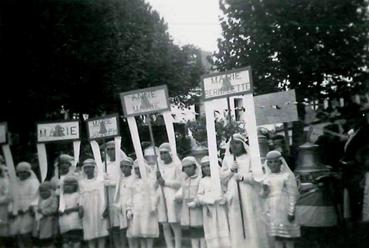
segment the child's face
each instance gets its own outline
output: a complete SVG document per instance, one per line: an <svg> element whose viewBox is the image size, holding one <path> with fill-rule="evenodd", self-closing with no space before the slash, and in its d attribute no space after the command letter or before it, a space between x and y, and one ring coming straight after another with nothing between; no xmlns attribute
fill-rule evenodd
<svg viewBox="0 0 369 248"><path fill-rule="evenodd" d="M59 169L60 175L65 175L69 172L70 164L66 162L63 162L59 164Z"/></svg>
<svg viewBox="0 0 369 248"><path fill-rule="evenodd" d="M279 173L281 168L281 165L282 163L280 159L268 159L267 164L272 173Z"/></svg>
<svg viewBox="0 0 369 248"><path fill-rule="evenodd" d="M201 166L203 175L204 176L206 177L211 175L210 168L209 164L205 164L207 165L203 165Z"/></svg>
<svg viewBox="0 0 369 248"><path fill-rule="evenodd" d="M234 155L241 155L244 151L243 143L240 141L236 140L232 140L230 144L230 146L231 150Z"/></svg>
<svg viewBox="0 0 369 248"><path fill-rule="evenodd" d="M169 163L173 160L172 159L169 152L167 151L160 151L160 157L162 161L163 159L164 163Z"/></svg>
<svg viewBox="0 0 369 248"><path fill-rule="evenodd" d="M121 164L120 167L121 170L125 177L127 177L131 175L131 169L132 169L130 165L125 164Z"/></svg>
<svg viewBox="0 0 369 248"><path fill-rule="evenodd" d="M115 148L113 147L107 147L107 154L112 162L113 161L115 160Z"/></svg>
<svg viewBox="0 0 369 248"><path fill-rule="evenodd" d="M64 193L69 194L76 192L77 186L76 184L72 183L66 183L68 184L64 184L63 187Z"/></svg>
<svg viewBox="0 0 369 248"><path fill-rule="evenodd" d="M138 178L141 178L141 175L139 167L135 167L134 170L135 173Z"/></svg>
<svg viewBox="0 0 369 248"><path fill-rule="evenodd" d="M45 189L41 188L39 190L40 197L43 199L48 199L51 195L51 191L49 189Z"/></svg>
<svg viewBox="0 0 369 248"><path fill-rule="evenodd" d="M18 177L21 181L23 181L29 178L31 174L29 173L31 172L25 171L20 171L16 173Z"/></svg>
<svg viewBox="0 0 369 248"><path fill-rule="evenodd" d="M93 166L85 166L83 170L87 177L88 178L90 179L94 177L94 173L95 167Z"/></svg>
<svg viewBox="0 0 369 248"><path fill-rule="evenodd" d="M184 172L185 174L186 172L186 175L190 177L194 175L196 172L196 165L189 165L191 166L187 166L183 168Z"/></svg>

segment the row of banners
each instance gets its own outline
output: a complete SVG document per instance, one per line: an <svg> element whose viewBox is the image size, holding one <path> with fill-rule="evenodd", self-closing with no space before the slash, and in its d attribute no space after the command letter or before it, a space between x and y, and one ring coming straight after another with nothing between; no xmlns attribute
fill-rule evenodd
<svg viewBox="0 0 369 248"><path fill-rule="evenodd" d="M214 119L214 102L216 99L239 95L242 97L245 113L243 116L249 140L250 148L250 155L255 173L262 173L259 148L257 134L257 121L256 114L259 109L255 109L255 104L252 92L253 87L250 67L207 75L202 78L203 99L205 107L209 154L210 162L211 176L218 188L219 194L221 193L217 157L216 135ZM156 113L163 114L169 142L172 149L174 158L177 160L175 136L173 125L173 119L170 110L168 90L166 85L153 87L120 93L121 102L124 114L127 120L135 152L140 165L144 165L144 158L143 154L135 116L148 115ZM80 123L77 119L71 121L65 121L41 123L37 123L37 147L42 181L45 180L47 172L47 160L45 143L50 142L72 141L74 150L75 165L79 159L80 139ZM120 149L119 115L115 114L86 120L88 135L94 155L98 165L102 166L101 157L97 140L115 139L117 149ZM0 144L7 144L7 127L6 123L0 123ZM259 100L261 108L264 106L274 104L278 107L279 102L275 102L275 97L264 97ZM3 151L7 164L13 164L11 157L9 145L3 145ZM292 97L290 93L284 93L282 101L291 103L291 99L294 99L294 91ZM287 115L285 119L290 119L291 114L294 119L296 110L292 109L292 114L282 111ZM274 115L274 119L269 121L276 123L276 118L280 118L280 113ZM263 114L264 118L272 118L273 114L267 115ZM286 104L285 108L294 107L294 104ZM152 134L152 138L151 142L155 145ZM142 166L141 172L145 171Z"/></svg>

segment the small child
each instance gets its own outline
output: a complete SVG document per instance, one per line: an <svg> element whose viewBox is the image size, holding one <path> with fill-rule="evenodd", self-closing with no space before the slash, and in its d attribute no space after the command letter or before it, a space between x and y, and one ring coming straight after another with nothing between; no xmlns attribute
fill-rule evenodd
<svg viewBox="0 0 369 248"><path fill-rule="evenodd" d="M300 227L295 220L295 207L298 195L298 190L296 180L294 175L283 158L280 152L276 151L270 151L266 156L266 167L267 175L263 182L263 194L266 199L265 208L266 206L266 213L268 224L268 231L270 236L275 238L275 248L281 248L285 247L288 248L294 248L294 243L293 238L297 238L300 237Z"/></svg>
<svg viewBox="0 0 369 248"><path fill-rule="evenodd" d="M198 199L199 203L203 206L203 217L205 238L206 242L207 248L229 248L231 247L229 230L228 225L228 218L225 205L226 201L222 196L218 196L216 190L214 183L211 179L210 164L209 158L210 157L206 156L201 159L201 164L202 174L203 178L200 180L198 192Z"/></svg>
<svg viewBox="0 0 369 248"><path fill-rule="evenodd" d="M177 193L175 198L177 202L182 200L181 219L181 225L184 230L188 230L191 240L191 244L192 248L202 248L206 247L205 242L204 235L202 207L198 199L198 191L201 177L197 171L198 167L196 159L191 156L187 156L182 161L182 167L187 177L182 183L180 188Z"/></svg>
<svg viewBox="0 0 369 248"><path fill-rule="evenodd" d="M120 217L120 230L122 239L120 243L120 247L126 247L127 240L127 227L128 229L127 210L128 198L130 187L132 186L134 179L134 175L132 175L133 160L129 157L127 157L122 159L120 163L121 175L119 183L115 193L114 200L114 205L118 210L120 214L119 219ZM131 241L129 239L129 247L132 247Z"/></svg>
<svg viewBox="0 0 369 248"><path fill-rule="evenodd" d="M79 205L80 197L79 192L78 181L77 177L71 175L64 178L63 186L63 190L61 191L60 200L59 213L59 226L63 244L63 248L78 248L80 247L83 234L82 227L82 221L79 215L79 212L81 208Z"/></svg>
<svg viewBox="0 0 369 248"><path fill-rule="evenodd" d="M35 210L35 225L33 231L33 236L38 239L39 247L54 247L54 239L57 234L58 229L57 226L57 218L58 204L58 200L55 193L56 185L54 185L50 182L43 182L39 187L39 199L38 204Z"/></svg>
<svg viewBox="0 0 369 248"><path fill-rule="evenodd" d="M128 202L127 207L127 217L129 221L127 232L127 236L131 241L130 245L132 244L134 248L138 247L138 241L141 248L153 248L154 239L159 237L159 226L157 209L158 205L159 197L154 188L153 183L147 179L142 179L138 161L135 161L134 166L135 177L129 188Z"/></svg>
<svg viewBox="0 0 369 248"><path fill-rule="evenodd" d="M11 226L11 234L15 236L19 247L32 247L32 233L34 225L34 209L37 205L38 195L39 182L34 172L32 171L31 164L27 162L20 162L16 168L16 174L18 178L17 183L17 190L15 193L15 200L16 204L13 204L13 207L16 207L18 211L16 212L13 220Z"/></svg>
<svg viewBox="0 0 369 248"><path fill-rule="evenodd" d="M82 221L84 236L84 240L86 240L89 248L94 248L96 247L101 248L105 248L105 237L108 236L107 225L107 213L103 180L100 180L97 175L98 171L96 168L96 161L92 159L88 159L83 162L82 166L83 174L83 178L80 182L80 206L82 207L80 210L80 216L82 216Z"/></svg>

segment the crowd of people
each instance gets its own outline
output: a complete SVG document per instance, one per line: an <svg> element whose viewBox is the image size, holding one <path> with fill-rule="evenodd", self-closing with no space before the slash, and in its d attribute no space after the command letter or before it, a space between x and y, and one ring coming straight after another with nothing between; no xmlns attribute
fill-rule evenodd
<svg viewBox="0 0 369 248"><path fill-rule="evenodd" d="M95 159L89 158L81 162L81 166L74 166L74 158L65 154L59 156L55 165L54 177L50 180L40 183L28 162L21 162L16 165L16 189L11 187L6 165L0 168L0 234L2 245L11 245L19 247L110 247L148 248L154 247L161 232L167 248L183 248L183 236L190 240L191 247L225 248L252 247L264 248L271 247L294 247L294 238L300 237L300 228L295 218L295 208L298 192L295 177L280 152L273 150L267 154L262 174L258 173L250 159L246 138L240 134L234 134L228 143L224 158L218 160L221 186L217 185L212 177L209 157L205 156L198 160L194 157L188 156L180 160L173 157L169 143L164 143L157 147L150 146L145 155L155 150L154 154L158 155L157 164L148 158L143 164L121 152L119 157L115 156L115 144L113 140L106 144L107 157L106 168L100 167Z"/></svg>

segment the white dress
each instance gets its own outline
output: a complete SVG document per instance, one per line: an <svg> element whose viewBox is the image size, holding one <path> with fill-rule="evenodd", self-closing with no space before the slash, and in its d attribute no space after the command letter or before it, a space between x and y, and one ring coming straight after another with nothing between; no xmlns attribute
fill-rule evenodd
<svg viewBox="0 0 369 248"><path fill-rule="evenodd" d="M159 165L159 169L162 176L165 182L165 187L160 186L157 188L160 197L158 210L159 216L159 222L179 223L179 217L180 207L176 203L174 198L176 193L180 187L181 183L181 177L182 173L181 169L181 165L179 165L174 162L167 164L165 164L162 161ZM161 188L163 188L165 199L164 203L164 199Z"/></svg>
<svg viewBox="0 0 369 248"><path fill-rule="evenodd" d="M288 238L293 238L300 237L300 228L296 221L289 222L288 215L294 215L296 202L297 198L298 192L296 181L294 176L287 173L270 173L266 178L263 183L269 186L269 192L267 196L265 205L268 224L268 231L270 236L274 236Z"/></svg>
<svg viewBox="0 0 369 248"><path fill-rule="evenodd" d="M65 213L59 217L59 223L60 233L62 234L72 230L82 230L82 221L79 215L78 211L74 211L67 214ZM76 192L75 193L69 194L63 194L64 199L65 203L65 209L69 209L78 207L79 206L80 198L80 194Z"/></svg>
<svg viewBox="0 0 369 248"><path fill-rule="evenodd" d="M121 172L120 168L120 164L115 162L116 161L109 161L108 159L107 164L107 173L106 173L108 177L109 178L105 184L107 188L109 203L109 214L110 224L114 227L120 227L121 225L121 219L119 211L114 206L114 199L116 188L119 183Z"/></svg>
<svg viewBox="0 0 369 248"><path fill-rule="evenodd" d="M124 229L128 227L127 212L127 208L129 197L130 192L130 188L132 185L134 181L134 175L131 175L127 177L122 176L120 180L119 186L119 190L117 193L117 198L115 201L114 205L118 211L120 220L120 229Z"/></svg>
<svg viewBox="0 0 369 248"><path fill-rule="evenodd" d="M82 179L80 182L80 206L83 206L84 214L82 220L83 229L84 233L84 240L89 240L98 238L103 237L108 235L107 226L107 219L102 217L106 207L104 189L104 182L96 178L92 179Z"/></svg>
<svg viewBox="0 0 369 248"><path fill-rule="evenodd" d="M225 205L220 205L214 201L219 200L216 195L217 188L214 184L210 177L203 177L200 181L198 192L198 199L199 203L203 206L203 223L206 242L208 248L229 248L231 247L227 213Z"/></svg>
<svg viewBox="0 0 369 248"><path fill-rule="evenodd" d="M265 219L263 215L260 192L261 187L252 179L254 178L249 157L246 153L236 158L239 166L238 173L244 177L244 181L239 182L239 184L241 199L239 198L237 182L230 170L234 161L233 156L228 156L224 158L221 175L222 181L226 186L227 190L228 210L228 215L231 237L231 242L232 248L246 247L255 248L265 248L270 247L267 232ZM240 209L241 204L243 211L243 226L242 228L241 208ZM244 239L243 230L245 230L245 237Z"/></svg>
<svg viewBox="0 0 369 248"><path fill-rule="evenodd" d="M18 204L18 210L23 211L23 214L17 214L15 219L11 225L11 235L22 234L27 234L33 232L34 222L34 217L30 213L29 208L37 206L38 202L38 196L39 182L36 177L32 176L24 181L18 180L18 186L17 191L15 197Z"/></svg>
<svg viewBox="0 0 369 248"><path fill-rule="evenodd" d="M151 183L147 183L142 179L135 177L129 188L129 196L128 200L127 209L131 210L133 214L133 218L129 220L127 232L127 238L155 238L159 237L159 229L157 209L158 199L159 198Z"/></svg>

